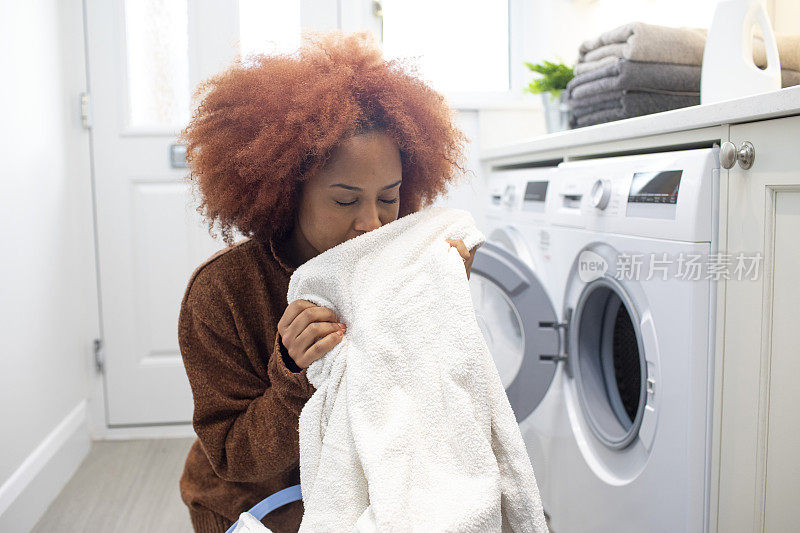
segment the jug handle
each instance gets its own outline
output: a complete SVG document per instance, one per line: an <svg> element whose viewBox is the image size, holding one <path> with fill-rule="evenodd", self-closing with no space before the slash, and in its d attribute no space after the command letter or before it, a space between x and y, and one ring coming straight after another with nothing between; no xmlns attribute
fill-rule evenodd
<svg viewBox="0 0 800 533"><path fill-rule="evenodd" d="M751 28L755 22L761 27L767 60L767 67L765 72L777 72L780 80L781 74L781 69L779 56L777 48L777 44L770 24L763 8L760 4L754 3L748 12L742 29L744 34L742 40L743 46L747 50L742 50L744 57L749 63L753 64L753 50L751 32Z"/></svg>

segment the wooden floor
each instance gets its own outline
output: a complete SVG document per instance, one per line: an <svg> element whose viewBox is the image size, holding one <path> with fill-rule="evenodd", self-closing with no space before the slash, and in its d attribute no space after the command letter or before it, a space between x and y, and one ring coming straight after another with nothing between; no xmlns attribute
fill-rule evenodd
<svg viewBox="0 0 800 533"><path fill-rule="evenodd" d="M33 533L101 531L105 533L166 531L192 533L192 529L187 508L180 498L178 483L187 453L194 439L133 440L129 441L97 441L92 443L91 451L78 470L33 529Z"/></svg>

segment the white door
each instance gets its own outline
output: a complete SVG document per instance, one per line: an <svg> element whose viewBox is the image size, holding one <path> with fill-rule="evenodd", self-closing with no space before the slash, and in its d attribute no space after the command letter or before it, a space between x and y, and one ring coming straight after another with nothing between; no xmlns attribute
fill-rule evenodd
<svg viewBox="0 0 800 533"><path fill-rule="evenodd" d="M95 180L96 224L105 366L106 421L110 426L189 422L192 416L192 396L177 344L178 308L189 276L195 267L224 244L210 238L194 209L184 178L187 169L171 165L170 150L189 115L191 89L201 79L227 65L237 52L238 16L237 2L190 2L186 0L88 0L86 14L89 82L92 111L92 152ZM216 32L203 31L212 26Z"/></svg>
<svg viewBox="0 0 800 533"><path fill-rule="evenodd" d="M200 82L228 66L238 52L278 51L297 46L301 28L324 30L340 26L338 0L86 0L85 5L89 83L92 121L91 130L102 333L105 359L104 385L107 426L119 426L191 422L193 409L191 391L181 359L177 339L177 325L180 302L192 271L225 243L211 238L195 209L196 203L184 178L188 171L172 163L172 150L178 134L188 122L192 107L191 94Z"/></svg>

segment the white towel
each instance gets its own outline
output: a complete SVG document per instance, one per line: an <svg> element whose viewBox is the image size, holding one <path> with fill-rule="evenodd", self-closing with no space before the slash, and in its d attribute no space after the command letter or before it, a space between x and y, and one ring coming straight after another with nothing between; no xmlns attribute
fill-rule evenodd
<svg viewBox="0 0 800 533"><path fill-rule="evenodd" d="M341 342L307 369L308 380L318 389L302 409L299 422L301 488L305 510L299 532L352 531L366 533L381 531L468 532L547 532L542 506L531 463L498 373L478 325L462 258L445 238L461 239L469 250L486 240L467 211L431 206L331 248L298 267L290 279L287 300L304 299L333 310L349 327ZM258 533L270 530L243 512L236 532Z"/></svg>
<svg viewBox="0 0 800 533"><path fill-rule="evenodd" d="M317 389L300 414L299 426L301 487L305 511L299 532L352 531L546 531L539 492L521 434L490 353L477 323L463 260L445 238L461 239L469 250L486 240L467 211L431 206L331 248L297 268L289 282L287 302L303 299L331 309L349 326L340 344L307 368L308 379Z"/></svg>

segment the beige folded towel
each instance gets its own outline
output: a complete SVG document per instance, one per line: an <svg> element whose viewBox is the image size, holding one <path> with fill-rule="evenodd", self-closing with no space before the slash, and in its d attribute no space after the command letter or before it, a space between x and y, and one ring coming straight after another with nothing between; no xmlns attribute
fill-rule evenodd
<svg viewBox="0 0 800 533"><path fill-rule="evenodd" d="M609 57L622 58L646 62L657 62L694 65L702 65L707 30L703 28L673 27L653 25L640 22L632 22L603 33L597 38L586 41L580 45L576 75L594 69L580 66L584 63L592 63L591 67L596 68L608 63L598 63ZM775 34L782 70L787 70L800 72L800 35ZM766 54L763 37L755 34L753 46L754 63L760 67L766 67ZM791 79L795 78L792 72L788 74ZM784 82L788 78L784 72Z"/></svg>
<svg viewBox="0 0 800 533"><path fill-rule="evenodd" d="M586 41L579 46L579 62L595 61L611 55L637 61L698 65L702 63L706 34L706 29L680 27L676 28L648 24L640 22L632 22L603 33L598 38Z"/></svg>
<svg viewBox="0 0 800 533"><path fill-rule="evenodd" d="M775 34L781 68L785 70L800 71L800 35L794 34ZM753 48L754 58L755 64L764 69L767 64L765 47L763 37L757 35L754 39Z"/></svg>

